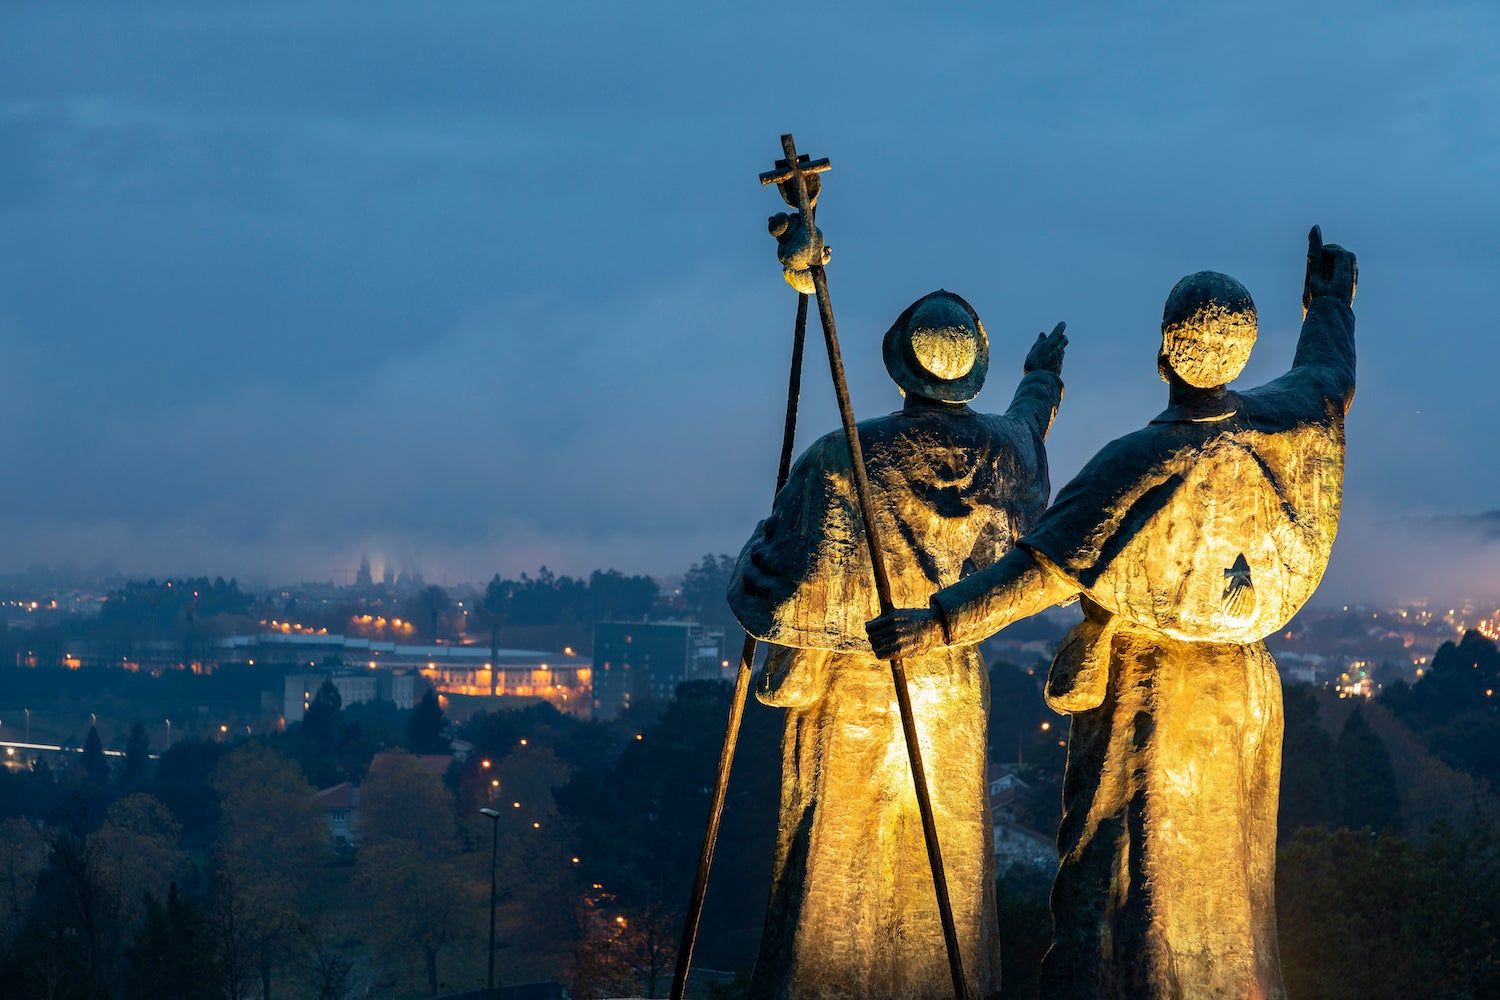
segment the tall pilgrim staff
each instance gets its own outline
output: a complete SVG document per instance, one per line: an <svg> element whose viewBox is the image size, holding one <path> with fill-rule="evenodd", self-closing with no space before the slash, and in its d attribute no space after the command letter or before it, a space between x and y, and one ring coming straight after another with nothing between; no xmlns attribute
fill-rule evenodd
<svg viewBox="0 0 1500 1000"><path fill-rule="evenodd" d="M828 160L806 161L799 159L791 133L781 135L784 157L772 171L760 175L761 185L778 184L787 203L795 205L814 245L810 269L843 429L850 454L855 490L865 529L881 614L886 614L894 608L883 548L880 544L861 447L849 393L823 265L826 254L818 251L819 235L814 224L811 191L817 191L818 173L828 170ZM956 1000L969 1000L934 817L904 665L900 657L889 661L930 865ZM747 692L756 643L752 637L746 641L741 660L704 843L679 950L671 997L680 1000L683 996L715 842ZM778 493L789 466L796 403L794 390L788 403L788 420L778 485ZM800 348L805 321L807 295L799 295L798 326L793 363L793 389L800 376Z"/></svg>
<svg viewBox="0 0 1500 1000"><path fill-rule="evenodd" d="M747 635L740 656L708 819L676 958L670 997L674 1000L682 1000L703 908L709 876L758 646L757 638ZM808 295L799 293L794 327L783 438L774 492L779 493L788 480L794 448L808 309ZM819 190L817 174L830 168L826 159L811 163L804 157L798 166L811 177L811 201L815 203ZM797 195L787 183L780 188L784 199L791 206L797 206ZM804 210L808 219L813 217L810 203ZM786 166L778 160L778 169Z"/></svg>

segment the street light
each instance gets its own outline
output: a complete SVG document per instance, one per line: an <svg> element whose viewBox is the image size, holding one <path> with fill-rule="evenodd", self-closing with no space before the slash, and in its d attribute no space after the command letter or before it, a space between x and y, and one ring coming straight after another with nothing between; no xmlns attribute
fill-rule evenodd
<svg viewBox="0 0 1500 1000"><path fill-rule="evenodd" d="M497 889L496 876L498 841L498 822L501 815L497 810L487 807L480 810L481 815L488 817L492 823L492 853L489 934L487 987L487 995L492 998L495 996L495 941Z"/></svg>

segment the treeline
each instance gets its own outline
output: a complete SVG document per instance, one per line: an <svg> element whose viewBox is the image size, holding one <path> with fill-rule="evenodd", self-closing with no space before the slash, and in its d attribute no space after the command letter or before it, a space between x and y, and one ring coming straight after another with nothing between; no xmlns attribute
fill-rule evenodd
<svg viewBox="0 0 1500 1000"><path fill-rule="evenodd" d="M728 696L725 684L684 685L661 716L595 724L560 714L548 705L479 715L460 727L449 724L435 698L406 713L381 704L344 707L331 684L319 690L303 720L278 735L229 743L183 739L152 763L138 726L125 759L110 762L91 732L86 753L0 777L0 995L131 1000L135 998L429 996L484 984L491 838L499 860L501 979L506 982L550 979L570 983L574 996L661 995L670 971ZM701 953L712 967L744 966L753 954L761 916L743 900L764 900L774 831L779 727L772 713L756 707L745 720L744 764L727 817ZM358 782L357 847L334 848L314 789L342 781ZM443 756L455 738L473 746L465 760Z"/></svg>
<svg viewBox="0 0 1500 1000"><path fill-rule="evenodd" d="M664 590L653 577L607 569L584 576L557 575L545 567L513 578L496 575L483 587L404 586L338 590L334 598L279 593L258 595L241 588L235 579L198 577L128 582L109 593L96 617L78 615L38 628L0 628L0 664L56 664L80 641L110 660L133 661L147 649L141 643L173 642L182 662L211 657L215 641L232 632L256 628L265 619L335 632L349 631L364 614L404 623L401 628L380 635L432 641L489 635L497 643L500 632L509 627L587 628L597 621L687 617L713 626L732 627L736 624L724 599L734 561L729 556L708 554L685 570L681 587ZM150 649L149 656L160 658L162 649Z"/></svg>

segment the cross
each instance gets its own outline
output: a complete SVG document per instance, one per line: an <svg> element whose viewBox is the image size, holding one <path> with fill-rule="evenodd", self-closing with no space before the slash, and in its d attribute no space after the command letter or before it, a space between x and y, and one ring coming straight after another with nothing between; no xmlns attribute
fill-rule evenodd
<svg viewBox="0 0 1500 1000"><path fill-rule="evenodd" d="M815 205L820 189L820 180L817 175L832 168L827 157L812 161L807 154L799 154L795 168L790 167L787 159L776 159L774 169L758 174L762 186L776 184L784 201L791 207L799 207L796 191L796 178L800 172L806 187L809 207Z"/></svg>

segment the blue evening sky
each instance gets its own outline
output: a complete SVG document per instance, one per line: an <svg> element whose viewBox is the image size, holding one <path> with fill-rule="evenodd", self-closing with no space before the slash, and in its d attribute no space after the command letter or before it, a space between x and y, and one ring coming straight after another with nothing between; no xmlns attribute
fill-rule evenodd
<svg viewBox="0 0 1500 1000"><path fill-rule="evenodd" d="M1297 329L1305 233L1311 222L1360 255L1360 390L1350 421L1346 524L1325 596L1420 596L1482 586L1495 554L1410 529L1411 519L1500 508L1494 295L1500 268L1500 6L1492 3L1031 3L766 5L682 3L195 3L8 3L0 11L0 453L10 486L0 507L1 573L38 561L112 562L129 571L344 579L364 552L453 582L548 566L674 573L705 551L736 551L770 500L794 296L780 280L763 220L780 202L755 182L791 129L805 151L834 159L819 217L836 252L829 272L858 412L871 416L900 404L879 362L878 335L912 298L941 285L967 296L992 334L992 379L978 405L1004 407L1030 338L1068 320L1067 396L1050 442L1056 488L1104 442L1150 418L1165 400L1153 366L1162 299L1182 273L1212 267L1240 277L1259 302L1263 331L1245 385L1286 368ZM825 364L810 353L802 441L835 426Z"/></svg>

